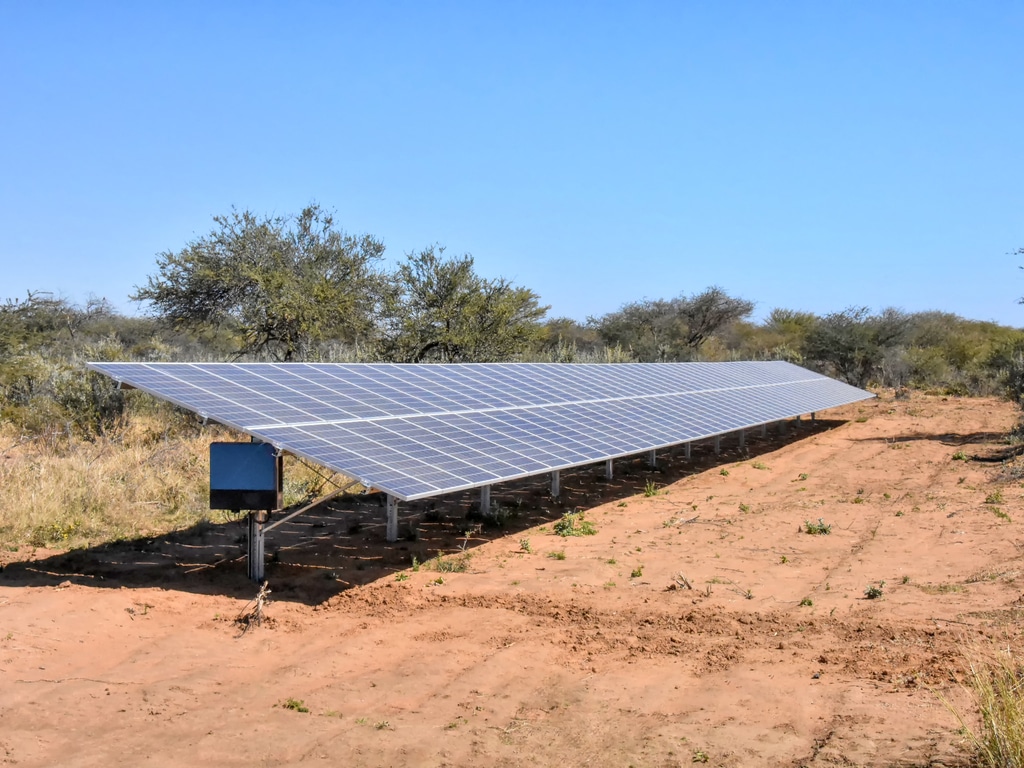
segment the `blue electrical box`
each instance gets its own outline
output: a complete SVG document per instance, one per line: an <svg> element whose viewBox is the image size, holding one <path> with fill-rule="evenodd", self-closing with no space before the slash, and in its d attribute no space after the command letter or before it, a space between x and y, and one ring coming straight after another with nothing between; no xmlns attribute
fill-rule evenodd
<svg viewBox="0 0 1024 768"><path fill-rule="evenodd" d="M210 443L210 508L230 510L275 510L281 508L282 468L282 458L271 444L264 443Z"/></svg>

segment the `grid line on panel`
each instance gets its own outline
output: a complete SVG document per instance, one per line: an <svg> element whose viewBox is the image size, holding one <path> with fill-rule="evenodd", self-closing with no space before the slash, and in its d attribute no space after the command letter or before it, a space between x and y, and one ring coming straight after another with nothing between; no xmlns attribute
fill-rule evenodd
<svg viewBox="0 0 1024 768"><path fill-rule="evenodd" d="M667 364L475 364L453 365L366 364L225 364L97 363L90 366L126 383L271 442L279 448L315 461L401 498L413 499L618 457L721 434L864 399L871 394L785 362L739 363Z"/></svg>

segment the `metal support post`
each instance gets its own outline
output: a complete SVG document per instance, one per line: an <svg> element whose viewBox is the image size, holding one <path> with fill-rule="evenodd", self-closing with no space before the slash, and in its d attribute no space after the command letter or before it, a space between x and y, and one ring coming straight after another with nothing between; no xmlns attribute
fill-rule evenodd
<svg viewBox="0 0 1024 768"><path fill-rule="evenodd" d="M738 437L739 446L741 449L745 447L746 443L745 434L745 430L740 430L739 433L739 439Z"/></svg>
<svg viewBox="0 0 1024 768"><path fill-rule="evenodd" d="M486 485L481 487L480 492L480 513L486 515L489 513L491 504L490 495L491 485Z"/></svg>
<svg viewBox="0 0 1024 768"><path fill-rule="evenodd" d="M248 515L247 545L248 577L255 582L262 582L264 578L264 562L265 546L263 524L259 518L266 519L266 513L250 511Z"/></svg>
<svg viewBox="0 0 1024 768"><path fill-rule="evenodd" d="M801 426L801 419L802 419L801 415L797 415L795 419L795 426L798 430Z"/></svg>
<svg viewBox="0 0 1024 768"><path fill-rule="evenodd" d="M551 497L557 497L560 495L560 472L556 470L551 472Z"/></svg>
<svg viewBox="0 0 1024 768"><path fill-rule="evenodd" d="M607 459L605 467L605 476L608 481L613 479L613 459Z"/></svg>
<svg viewBox="0 0 1024 768"><path fill-rule="evenodd" d="M782 420L778 422L778 430L780 435L787 435L787 424L786 420Z"/></svg>
<svg viewBox="0 0 1024 768"><path fill-rule="evenodd" d="M762 424L761 427L761 435L760 433L761 438L766 438L767 436L767 424Z"/></svg>
<svg viewBox="0 0 1024 768"><path fill-rule="evenodd" d="M651 450L648 454L648 463L649 467L653 468L657 466L657 456L655 450Z"/></svg>
<svg viewBox="0 0 1024 768"><path fill-rule="evenodd" d="M687 461L691 459L692 451L691 442L686 442L684 449L684 457Z"/></svg>
<svg viewBox="0 0 1024 768"><path fill-rule="evenodd" d="M721 436L715 436L713 444L714 448L714 453L719 456L721 452Z"/></svg>
<svg viewBox="0 0 1024 768"><path fill-rule="evenodd" d="M812 412L810 416L810 419L812 424L816 423L816 412Z"/></svg>
<svg viewBox="0 0 1024 768"><path fill-rule="evenodd" d="M387 511L386 540L392 544L398 540L398 498L389 494L387 497Z"/></svg>

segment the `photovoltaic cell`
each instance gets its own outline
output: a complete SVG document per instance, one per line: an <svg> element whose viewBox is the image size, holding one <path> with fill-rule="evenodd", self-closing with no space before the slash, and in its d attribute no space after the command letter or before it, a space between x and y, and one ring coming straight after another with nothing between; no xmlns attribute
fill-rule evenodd
<svg viewBox="0 0 1024 768"><path fill-rule="evenodd" d="M420 498L647 451L723 434L871 398L870 393L785 362L739 362L731 363L601 364L461 364L457 365L210 363L89 363L91 367L117 380L224 424L406 500Z"/></svg>

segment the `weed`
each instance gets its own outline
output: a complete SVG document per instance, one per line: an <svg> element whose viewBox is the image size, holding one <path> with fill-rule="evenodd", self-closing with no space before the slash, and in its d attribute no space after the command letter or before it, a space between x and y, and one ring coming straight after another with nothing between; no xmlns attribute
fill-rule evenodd
<svg viewBox="0 0 1024 768"><path fill-rule="evenodd" d="M603 588L607 590L613 589L616 585L616 581L610 580L603 584Z"/></svg>
<svg viewBox="0 0 1024 768"><path fill-rule="evenodd" d="M367 724L368 720L368 719L364 717L360 717L355 720L356 724L363 725Z"/></svg>
<svg viewBox="0 0 1024 768"><path fill-rule="evenodd" d="M554 525L554 534L564 537L593 535L597 533L593 523L584 518L584 514L581 510L580 512L567 513L558 521Z"/></svg>
<svg viewBox="0 0 1024 768"><path fill-rule="evenodd" d="M952 460L957 461L968 461L968 457L966 453L962 450L957 450L952 456Z"/></svg>
<svg viewBox="0 0 1024 768"><path fill-rule="evenodd" d="M411 567L414 572L419 572L421 566L416 555L413 555L411 559Z"/></svg>
<svg viewBox="0 0 1024 768"><path fill-rule="evenodd" d="M440 553L434 558L425 562L422 566L426 569L442 573L459 573L468 571L471 553L465 552L458 555L446 556Z"/></svg>
<svg viewBox="0 0 1024 768"><path fill-rule="evenodd" d="M855 419L856 424L857 423L865 423L868 421L868 417L864 416Z"/></svg>
<svg viewBox="0 0 1024 768"><path fill-rule="evenodd" d="M859 504L864 503L865 499L860 496L858 496L853 499L853 503L855 504Z"/></svg>
<svg viewBox="0 0 1024 768"><path fill-rule="evenodd" d="M748 504L742 503L740 503L738 507L742 514L743 513L749 513L751 508Z"/></svg>
<svg viewBox="0 0 1024 768"><path fill-rule="evenodd" d="M871 584L866 588L864 594L867 599L877 599L882 597L884 587L886 582L884 580L879 582Z"/></svg>
<svg viewBox="0 0 1024 768"><path fill-rule="evenodd" d="M891 495L887 492L884 492L883 494L883 498L886 500L890 500L891 499Z"/></svg>
<svg viewBox="0 0 1024 768"><path fill-rule="evenodd" d="M769 466L760 461L754 461L751 466L755 469L760 470L770 470Z"/></svg>
<svg viewBox="0 0 1024 768"><path fill-rule="evenodd" d="M786 564L790 561L789 560L787 556L783 555L780 559L780 564Z"/></svg>
<svg viewBox="0 0 1024 768"><path fill-rule="evenodd" d="M611 565L615 565L617 564L617 560L615 558L611 558L606 561L607 564Z"/></svg>
<svg viewBox="0 0 1024 768"><path fill-rule="evenodd" d="M444 727L448 730L452 730L456 729L462 725L467 724L468 720L461 716L450 722Z"/></svg>
<svg viewBox="0 0 1024 768"><path fill-rule="evenodd" d="M698 749L693 752L692 761L694 763L707 763L710 759L708 754L704 750Z"/></svg>
<svg viewBox="0 0 1024 768"><path fill-rule="evenodd" d="M729 473L730 474L728 469L722 468L719 474L722 476L729 476Z"/></svg>
<svg viewBox="0 0 1024 768"><path fill-rule="evenodd" d="M905 513L901 510L897 510L895 514L896 517L903 517Z"/></svg>
<svg viewBox="0 0 1024 768"><path fill-rule="evenodd" d="M280 706L286 709L302 713L309 713L309 709L302 700L292 698L288 698Z"/></svg>
<svg viewBox="0 0 1024 768"><path fill-rule="evenodd" d="M520 550L526 553L531 553L532 551L530 540L528 538L524 538L519 541Z"/></svg>
<svg viewBox="0 0 1024 768"><path fill-rule="evenodd" d="M626 507L627 507L627 502L623 501L616 505L621 508Z"/></svg>
<svg viewBox="0 0 1024 768"><path fill-rule="evenodd" d="M999 507L992 507L991 510L997 517L1007 522L1012 522L1012 521L1009 515Z"/></svg>
<svg viewBox="0 0 1024 768"><path fill-rule="evenodd" d="M802 607L808 607L813 606L813 600L809 597L803 597L799 604Z"/></svg>
<svg viewBox="0 0 1024 768"><path fill-rule="evenodd" d="M910 579L909 575L904 575L901 579L901 583L905 585L909 583Z"/></svg>
<svg viewBox="0 0 1024 768"><path fill-rule="evenodd" d="M409 574L404 572L400 572L395 575L395 581L400 582L405 581L409 579Z"/></svg>
<svg viewBox="0 0 1024 768"><path fill-rule="evenodd" d="M390 723L386 720L382 720L377 722L374 726L376 730L391 730L392 728Z"/></svg>
<svg viewBox="0 0 1024 768"><path fill-rule="evenodd" d="M439 586L442 585L446 582L445 581L443 576L439 576L428 583Z"/></svg>
<svg viewBox="0 0 1024 768"><path fill-rule="evenodd" d="M558 550L547 553L547 557L557 560L566 560L566 554L564 550Z"/></svg>
<svg viewBox="0 0 1024 768"><path fill-rule="evenodd" d="M988 494L985 499L985 504L1000 504L1004 502L1003 494L1001 489L996 489Z"/></svg>
<svg viewBox="0 0 1024 768"><path fill-rule="evenodd" d="M807 473L800 473L798 476L797 481L805 481L809 479L809 474Z"/></svg>
<svg viewBox="0 0 1024 768"><path fill-rule="evenodd" d="M810 521L805 521L804 528L803 530L808 534L815 535L827 535L831 534L832 524L824 523L823 518L819 517L817 523L814 523Z"/></svg>
<svg viewBox="0 0 1024 768"><path fill-rule="evenodd" d="M643 493L644 497L652 497L658 495L660 492L657 487L654 481L650 479L646 481L645 486Z"/></svg>
<svg viewBox="0 0 1024 768"><path fill-rule="evenodd" d="M638 578L642 577L643 573L643 566L636 566L631 572L630 578Z"/></svg>

